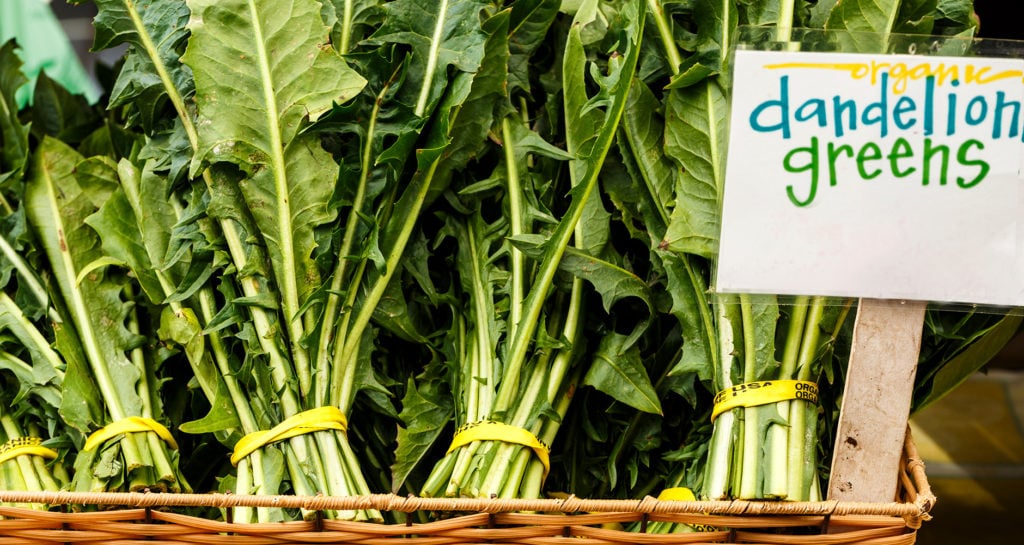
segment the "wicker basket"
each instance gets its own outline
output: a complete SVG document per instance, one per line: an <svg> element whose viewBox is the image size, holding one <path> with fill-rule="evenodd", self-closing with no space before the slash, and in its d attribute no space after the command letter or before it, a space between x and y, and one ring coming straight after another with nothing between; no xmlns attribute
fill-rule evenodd
<svg viewBox="0 0 1024 545"><path fill-rule="evenodd" d="M329 543L446 545L483 543L550 544L655 544L700 543L897 545L915 543L917 531L935 501L912 439L907 435L903 468L899 476L900 497L890 503L727 501L660 501L649 496L641 500L586 500L573 497L555 500L442 499L376 495L345 498L317 496L313 497L135 493L102 494L66 493L24 493L0 491L0 503L32 502L64 507L59 513L0 506L0 544L67 544L71 543L136 544L155 541L170 544L312 544ZM303 508L313 511L332 509L375 509L406 514L407 524L321 520L258 524L232 524L173 513L175 507L206 507L263 506ZM668 534L644 534L647 523L661 521L710 526L714 531ZM437 512L449 517L429 523L413 523L408 514L419 511ZM78 504L128 508L93 512L67 512L66 506ZM623 530L624 525L639 522L640 532Z"/></svg>

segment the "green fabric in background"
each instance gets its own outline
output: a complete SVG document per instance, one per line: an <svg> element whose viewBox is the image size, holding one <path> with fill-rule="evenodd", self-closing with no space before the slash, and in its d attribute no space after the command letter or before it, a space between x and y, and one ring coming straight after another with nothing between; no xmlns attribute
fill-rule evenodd
<svg viewBox="0 0 1024 545"><path fill-rule="evenodd" d="M13 37L21 48L17 51L24 62L23 70L31 82L18 90L17 97L19 108L25 106L30 102L35 80L40 71L45 70L46 74L75 94L84 94L91 103L99 98L99 90L90 79L78 59L66 34L54 15L47 0L0 0L0 43L4 43Z"/></svg>

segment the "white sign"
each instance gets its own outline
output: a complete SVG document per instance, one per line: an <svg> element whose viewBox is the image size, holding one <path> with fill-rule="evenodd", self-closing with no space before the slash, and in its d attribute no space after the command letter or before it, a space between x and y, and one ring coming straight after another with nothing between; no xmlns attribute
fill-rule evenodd
<svg viewBox="0 0 1024 545"><path fill-rule="evenodd" d="M962 58L862 54L737 51L735 59L729 147L724 190L721 238L715 290L725 292L846 296L1005 305L1024 305L1024 195L1021 177L1024 117L1024 61L1012 59Z"/></svg>

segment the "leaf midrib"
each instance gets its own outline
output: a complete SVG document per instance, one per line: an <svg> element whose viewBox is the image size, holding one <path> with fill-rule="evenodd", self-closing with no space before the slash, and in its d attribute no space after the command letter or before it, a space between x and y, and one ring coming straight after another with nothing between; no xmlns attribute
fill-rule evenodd
<svg viewBox="0 0 1024 545"><path fill-rule="evenodd" d="M262 88L264 97L267 125L269 130L271 167L273 173L277 214L278 240L283 278L278 278L277 282L281 289L283 311L288 330L293 334L293 342L297 342L300 337L294 337L295 328L302 328L297 319L298 311L298 300L296 278L296 265L294 259L294 241L292 237L292 226L288 184L284 154L282 134L268 54L265 44L264 32L258 16L258 11L254 0L247 0L252 21L254 47L257 53Z"/></svg>
<svg viewBox="0 0 1024 545"><path fill-rule="evenodd" d="M40 173L44 187L48 210L55 230L61 262L58 266L63 270L69 283L70 307L76 317L75 321L81 333L81 341L93 369L107 409L114 421L122 420L128 416L125 412L108 371L107 364L101 350L97 344L89 313L81 292L74 284L77 277L77 271L67 242L63 219L60 215L55 181L48 170L41 168Z"/></svg>
<svg viewBox="0 0 1024 545"><path fill-rule="evenodd" d="M434 73L436 70L446 14L448 7L448 0L442 0L439 5L437 19L433 33L426 66L423 83L416 107L415 112L415 116L422 117L425 111L427 102L429 98Z"/></svg>

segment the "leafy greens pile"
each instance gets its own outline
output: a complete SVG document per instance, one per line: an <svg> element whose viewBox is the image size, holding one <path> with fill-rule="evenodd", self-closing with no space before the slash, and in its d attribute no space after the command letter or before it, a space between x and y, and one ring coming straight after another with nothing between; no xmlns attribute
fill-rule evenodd
<svg viewBox="0 0 1024 545"><path fill-rule="evenodd" d="M4 463L4 488L115 490L228 490L241 493L358 495L387 490L430 495L532 497L559 492L598 497L634 497L684 485L710 497L813 497L817 454L826 459L853 308L849 302L745 296L714 302L706 295L716 247L726 137L728 52L740 24L770 27L783 42L793 27L971 36L975 28L970 0L877 1L441 0L97 0L95 48L127 47L101 104L93 107L41 75L30 107L18 113L12 98L24 81L13 43L0 47L0 251L0 376L4 381L0 439L43 437L58 461L45 465L35 454ZM923 407L984 364L1016 332L1020 318L930 311L915 403ZM711 427L711 395L737 382L780 377L822 381L822 405L722 414ZM237 507L236 522L284 520L302 513ZM779 472L794 456L808 462L796 476ZM775 491L775 482L800 481L803 492ZM376 520L378 512L349 512L328 516ZM744 447L726 444L746 434Z"/></svg>

